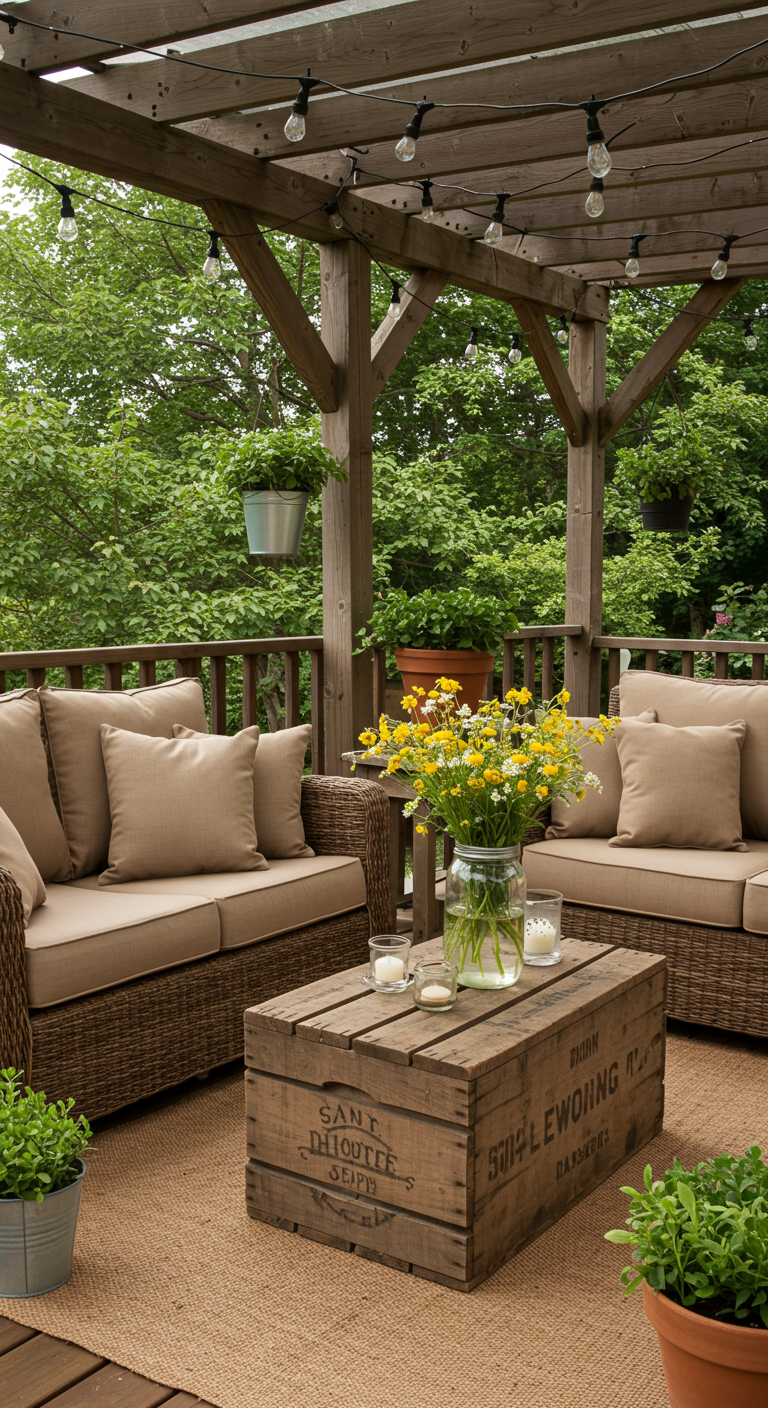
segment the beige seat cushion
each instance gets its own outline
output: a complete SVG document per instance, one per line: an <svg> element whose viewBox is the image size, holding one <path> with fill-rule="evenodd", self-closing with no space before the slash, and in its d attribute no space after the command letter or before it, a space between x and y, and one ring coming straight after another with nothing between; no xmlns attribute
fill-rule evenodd
<svg viewBox="0 0 768 1408"><path fill-rule="evenodd" d="M580 838L538 842L525 848L523 864L529 887L558 889L568 901L597 907L727 928L741 928L745 881L768 868L768 842L750 840L747 852L639 848L635 849L612 848L605 839Z"/></svg>
<svg viewBox="0 0 768 1408"><path fill-rule="evenodd" d="M588 788L581 803L574 799L570 805L560 798L552 799L551 822L545 833L547 839L561 839L569 837L595 836L608 838L616 835L621 799L622 779L615 738L605 733L603 744L587 743L580 749L585 771L595 773L602 785L601 793ZM581 718L581 723L586 727L599 726L600 718ZM641 716L646 723L653 723L657 717L654 710L648 710Z"/></svg>
<svg viewBox="0 0 768 1408"><path fill-rule="evenodd" d="M28 994L30 1008L47 1007L218 952L220 935L217 906L207 898L178 895L138 895L80 889L70 885L49 885L46 902L33 912L25 937Z"/></svg>
<svg viewBox="0 0 768 1408"><path fill-rule="evenodd" d="M743 909L743 928L749 932L768 936L768 870L757 875L750 877L745 886Z"/></svg>
<svg viewBox="0 0 768 1408"><path fill-rule="evenodd" d="M42 719L38 691L29 689L0 696L0 806L16 828L44 881L65 881L72 876L72 866L65 836L51 793L47 757L41 729Z"/></svg>
<svg viewBox="0 0 768 1408"><path fill-rule="evenodd" d="M640 713L647 708L656 708L659 723L676 727L723 725L739 719L746 720L747 732L741 752L741 775L740 806L744 836L768 839L768 686L757 684L727 685L645 671L626 671L620 678L621 714L623 718Z"/></svg>
<svg viewBox="0 0 768 1408"><path fill-rule="evenodd" d="M271 861L267 871L206 875L137 882L110 887L108 894L155 895L189 895L204 896L216 901L220 917L222 949L234 949L315 923L366 905L366 888L363 870L358 858L331 856ZM73 887L98 888L98 876L90 876L74 882Z"/></svg>
<svg viewBox="0 0 768 1408"><path fill-rule="evenodd" d="M311 737L311 725L302 725L272 733L257 733L259 740L254 767L254 791L253 808L259 848L269 861L275 858L313 857L315 853L306 843L301 811L301 779L307 750ZM174 731L177 737L192 736L190 730L178 726Z"/></svg>
<svg viewBox="0 0 768 1408"><path fill-rule="evenodd" d="M100 884L203 873L267 869L267 862L258 851L253 814L253 766L258 739L245 733L234 737L166 738L148 737L103 724L100 729L112 821L108 868L100 877Z"/></svg>
<svg viewBox="0 0 768 1408"><path fill-rule="evenodd" d="M39 871L16 828L4 812L0 808L0 866L11 874L21 893L25 928L28 924L32 911L44 902L46 895L45 886Z"/></svg>
<svg viewBox="0 0 768 1408"><path fill-rule="evenodd" d="M40 694L56 778L62 820L72 860L74 876L87 875L106 864L109 846L110 826L109 805L100 734L100 725L104 723L142 735L172 738L174 723L181 723L204 732L207 727L202 689L198 679L182 678L165 684L123 692L93 691L42 687Z"/></svg>
<svg viewBox="0 0 768 1408"><path fill-rule="evenodd" d="M622 795L617 832L609 844L618 847L665 847L747 851L742 837L739 804L740 782L740 755L748 727L742 719L723 726L675 727L631 717L617 727L615 735L622 776Z"/></svg>

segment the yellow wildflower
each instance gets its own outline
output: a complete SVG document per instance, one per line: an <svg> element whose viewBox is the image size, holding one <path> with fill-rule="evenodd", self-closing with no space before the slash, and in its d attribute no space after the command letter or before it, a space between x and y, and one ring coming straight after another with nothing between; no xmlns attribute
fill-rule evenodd
<svg viewBox="0 0 768 1408"><path fill-rule="evenodd" d="M482 752L474 751L467 754L465 760L469 765L474 766L480 765L485 761Z"/></svg>
<svg viewBox="0 0 768 1408"><path fill-rule="evenodd" d="M489 768L484 771L484 778L490 783L496 785L500 784L503 780L502 774L496 768Z"/></svg>
<svg viewBox="0 0 768 1408"><path fill-rule="evenodd" d="M457 746L460 752L464 752L467 748L469 746L466 740L460 739L457 742Z"/></svg>
<svg viewBox="0 0 768 1408"><path fill-rule="evenodd" d="M554 754L554 748L551 742L547 742L544 746L544 752L548 754Z"/></svg>
<svg viewBox="0 0 768 1408"><path fill-rule="evenodd" d="M428 835L428 829L425 825L417 824L415 829L419 834Z"/></svg>
<svg viewBox="0 0 768 1408"><path fill-rule="evenodd" d="M430 733L430 725L425 722L420 724L416 728L416 732L421 735L424 735Z"/></svg>
<svg viewBox="0 0 768 1408"><path fill-rule="evenodd" d="M539 785L535 789L536 793L541 799L545 798L548 794L548 787Z"/></svg>
<svg viewBox="0 0 768 1408"><path fill-rule="evenodd" d="M438 699L439 695L439 691L435 690L430 690L427 697L434 700Z"/></svg>
<svg viewBox="0 0 768 1408"><path fill-rule="evenodd" d="M424 789L424 784L422 778L415 778L412 784L415 790L421 793Z"/></svg>
<svg viewBox="0 0 768 1408"><path fill-rule="evenodd" d="M452 740L454 735L450 729L444 729L433 732L433 739L438 742Z"/></svg>
<svg viewBox="0 0 768 1408"><path fill-rule="evenodd" d="M424 761L424 772L429 776L433 775L438 770L438 766L436 762L428 761Z"/></svg>
<svg viewBox="0 0 768 1408"><path fill-rule="evenodd" d="M482 730L483 735L487 737L495 737L496 733L496 728L489 727Z"/></svg>
<svg viewBox="0 0 768 1408"><path fill-rule="evenodd" d="M518 792L523 793L527 791L528 783L524 780L520 780L517 785Z"/></svg>
<svg viewBox="0 0 768 1408"><path fill-rule="evenodd" d="M584 800L587 791L583 788L576 793L576 797L578 801Z"/></svg>
<svg viewBox="0 0 768 1408"><path fill-rule="evenodd" d="M405 742L409 735L408 724L402 723L396 727L393 733L393 740L395 744L399 745Z"/></svg>
<svg viewBox="0 0 768 1408"><path fill-rule="evenodd" d="M372 746L376 741L376 733L369 729L359 735L359 741L367 746Z"/></svg>
<svg viewBox="0 0 768 1408"><path fill-rule="evenodd" d="M569 691L563 689L560 694L560 699L563 703L567 703L570 699L570 695Z"/></svg>
<svg viewBox="0 0 768 1408"><path fill-rule="evenodd" d="M460 786L457 786L451 789L451 796L457 796L461 795L461 790L462 790Z"/></svg>
<svg viewBox="0 0 768 1408"><path fill-rule="evenodd" d="M552 764L548 764L543 767L543 772L547 775L552 777L556 776L559 770L559 766Z"/></svg>
<svg viewBox="0 0 768 1408"><path fill-rule="evenodd" d="M401 707L405 710L412 710L417 708L417 700L414 695L407 695L403 698Z"/></svg>
<svg viewBox="0 0 768 1408"><path fill-rule="evenodd" d="M484 789L485 785L484 779L476 778L470 778L468 781L468 787L476 789Z"/></svg>
<svg viewBox="0 0 768 1408"><path fill-rule="evenodd" d="M520 766L527 764L529 760L525 754L521 753L516 753L512 755L511 760L513 764Z"/></svg>
<svg viewBox="0 0 768 1408"><path fill-rule="evenodd" d="M541 753L545 751L544 746L535 740L532 740L529 746L530 753L535 754Z"/></svg>
<svg viewBox="0 0 768 1408"><path fill-rule="evenodd" d="M415 686L413 692L420 697L424 697L426 691L421 687Z"/></svg>
<svg viewBox="0 0 768 1408"><path fill-rule="evenodd" d="M462 688L458 681L453 680L446 677L440 677L439 681L438 681L441 691L445 693L455 693L461 690Z"/></svg>

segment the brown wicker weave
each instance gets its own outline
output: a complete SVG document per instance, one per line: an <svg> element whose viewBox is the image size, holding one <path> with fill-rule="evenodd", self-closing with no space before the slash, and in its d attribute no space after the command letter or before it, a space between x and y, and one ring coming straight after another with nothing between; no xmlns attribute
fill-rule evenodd
<svg viewBox="0 0 768 1408"><path fill-rule="evenodd" d="M386 930L388 913L388 801L376 783L349 779L313 777L302 780L302 811L308 841L319 854L359 855L366 874L367 907L237 950L225 952L52 1008L27 1012L24 963L24 931L19 892L8 872L0 871L0 1064L23 1066L35 1087L54 1099L73 1096L77 1109L92 1119L237 1057L243 1051L243 1012L250 1005L364 961L370 934ZM31 1017L32 1059L28 1056Z"/></svg>

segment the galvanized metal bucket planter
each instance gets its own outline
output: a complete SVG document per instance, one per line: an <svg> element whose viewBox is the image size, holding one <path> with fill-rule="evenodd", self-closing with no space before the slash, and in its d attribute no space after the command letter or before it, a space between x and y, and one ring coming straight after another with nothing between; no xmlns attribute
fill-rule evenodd
<svg viewBox="0 0 768 1408"><path fill-rule="evenodd" d="M647 501L641 500L641 511L643 528L655 531L687 531L693 500L691 494L681 497L677 488L671 487L670 498Z"/></svg>
<svg viewBox="0 0 768 1408"><path fill-rule="evenodd" d="M309 495L307 491L291 490L276 490L260 488L243 488L242 493L250 556L255 557L295 556L299 553Z"/></svg>
<svg viewBox="0 0 768 1408"><path fill-rule="evenodd" d="M86 1171L85 1162L77 1159L81 1172L75 1181L62 1189L44 1196L42 1203L20 1199L0 1199L0 1297L23 1298L40 1295L57 1288L69 1280L72 1268L72 1259L82 1181Z"/></svg>

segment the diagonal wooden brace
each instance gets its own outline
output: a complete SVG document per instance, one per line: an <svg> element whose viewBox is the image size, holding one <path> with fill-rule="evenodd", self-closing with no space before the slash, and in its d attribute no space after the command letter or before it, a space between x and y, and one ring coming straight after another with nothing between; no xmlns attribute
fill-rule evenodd
<svg viewBox="0 0 768 1408"><path fill-rule="evenodd" d="M396 367L418 331L430 314L435 303L448 281L448 276L439 270L426 269L415 272L401 292L402 313L396 321L386 317L373 336L371 347L373 392L374 396L380 391Z"/></svg>
<svg viewBox="0 0 768 1408"><path fill-rule="evenodd" d="M514 299L512 305L525 335L527 343L551 400L565 431L570 444L575 447L584 446L586 435L586 415L541 306L524 300Z"/></svg>

